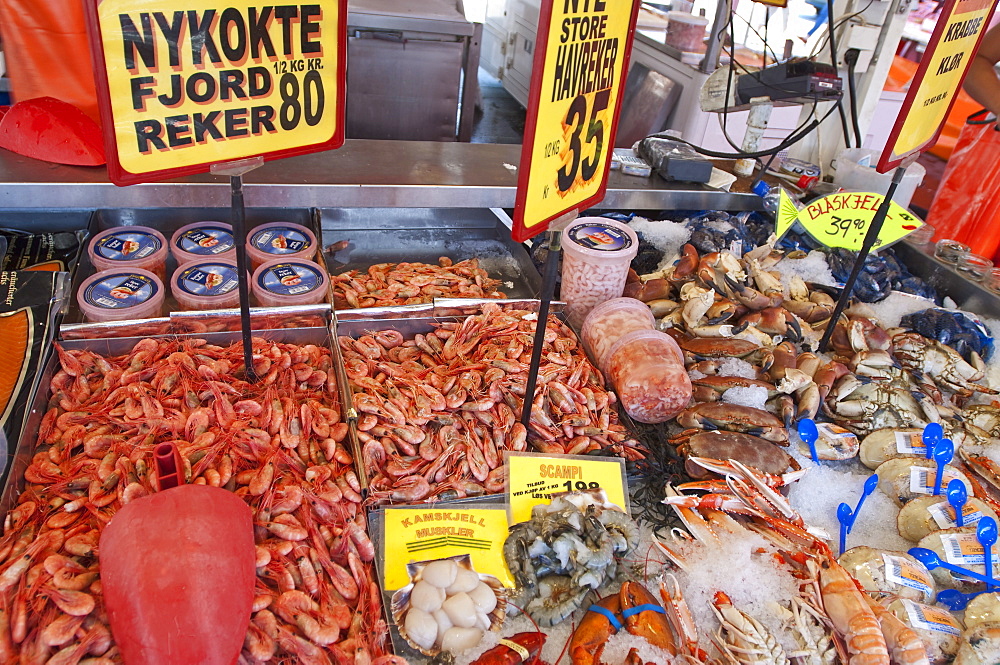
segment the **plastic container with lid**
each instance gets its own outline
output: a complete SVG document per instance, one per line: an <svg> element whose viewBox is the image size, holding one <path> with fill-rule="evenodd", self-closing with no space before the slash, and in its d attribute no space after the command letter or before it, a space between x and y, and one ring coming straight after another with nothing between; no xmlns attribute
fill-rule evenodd
<svg viewBox="0 0 1000 665"><path fill-rule="evenodd" d="M607 301L593 308L584 321L581 327L581 340L602 373L607 371L606 363L610 349L622 336L638 330L655 330L655 319L649 307L644 303L634 298L622 297Z"/></svg>
<svg viewBox="0 0 1000 665"><path fill-rule="evenodd" d="M302 225L286 222L274 222L255 227L246 242L247 254L251 264L251 269L255 269L266 262L277 259L288 260L296 259L311 260L315 257L316 239L312 231Z"/></svg>
<svg viewBox="0 0 1000 665"><path fill-rule="evenodd" d="M184 310L226 309L239 307L238 272L235 261L218 259L204 259L200 261L186 264L176 270L171 281L171 291L180 306Z"/></svg>
<svg viewBox="0 0 1000 665"><path fill-rule="evenodd" d="M222 222L212 221L203 221L186 225L177 230L171 237L170 250L180 267L188 263L210 259L222 260L236 262L235 247L231 225Z"/></svg>
<svg viewBox="0 0 1000 665"><path fill-rule="evenodd" d="M665 44L681 51L692 52L702 50L702 45L705 38L708 23L708 19L685 12L673 11L667 13L668 21L665 38Z"/></svg>
<svg viewBox="0 0 1000 665"><path fill-rule="evenodd" d="M251 281L253 293L260 306L285 306L315 304L323 301L327 294L329 278L325 269L311 261L278 259L264 263L255 270Z"/></svg>
<svg viewBox="0 0 1000 665"><path fill-rule="evenodd" d="M578 218L562 231L562 244L564 252L561 273L561 299L567 303L566 312L568 320L573 327L579 327L587 315L596 305L621 296L626 282L630 263L638 251L638 238L635 232L625 224L606 218Z"/></svg>
<svg viewBox="0 0 1000 665"><path fill-rule="evenodd" d="M163 235L157 230L141 226L125 226L111 228L95 235L88 248L91 261L97 271L142 269L152 272L158 276L161 282L166 279L166 263L168 255L167 243Z"/></svg>
<svg viewBox="0 0 1000 665"><path fill-rule="evenodd" d="M886 194L893 176L893 169L885 173L878 173L874 167L878 160L879 151L863 148L850 148L842 151L837 155L834 182L849 191L873 192L882 195ZM903 207L908 207L912 197L925 176L926 170L920 163L914 163L907 167L905 175L893 194L892 200Z"/></svg>
<svg viewBox="0 0 1000 665"><path fill-rule="evenodd" d="M607 376L629 416L640 422L652 424L665 422L673 418L689 404L692 394L692 384L683 363L683 355L676 341L667 334L657 331L640 330L628 334L620 338L608 352Z"/></svg>
<svg viewBox="0 0 1000 665"><path fill-rule="evenodd" d="M77 302L87 321L100 322L154 318L162 315L165 291L162 281L152 272L141 269L117 269L97 273L83 281L77 293Z"/></svg>

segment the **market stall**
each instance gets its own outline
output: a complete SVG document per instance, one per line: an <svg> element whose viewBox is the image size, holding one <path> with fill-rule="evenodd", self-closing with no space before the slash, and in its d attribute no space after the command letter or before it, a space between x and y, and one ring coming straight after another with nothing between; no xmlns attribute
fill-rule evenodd
<svg viewBox="0 0 1000 665"><path fill-rule="evenodd" d="M109 625L95 544L112 514L162 486L150 463L159 444L174 443L187 484L221 487L241 496L252 512L256 579L243 657L248 662L388 662L389 652L415 663L452 651L460 662L575 662L667 662L671 654L697 659L768 650L773 660L861 648L854 622L877 616L914 654L925 647L935 663L989 644L992 593L979 594L964 612L944 609L952 594L985 590L975 526L996 514L991 486L995 372L990 352L1000 305L991 285L954 256L908 240L872 257L830 353L814 346L851 258L795 233L769 245L773 222L756 213L760 197L613 174L606 208L587 212L635 231L640 242L626 294L636 297L599 323L568 326L560 304L550 313L539 392L527 428L519 422L539 287L538 249L510 242L507 214L515 196L510 147L354 142L333 155L299 157L260 170L246 186L249 231L273 221L304 225L317 237L311 258L330 278L323 302L301 311L254 308L254 383L241 365L237 332L233 310L188 311L168 293L159 316L146 321L84 322L75 293L95 269L89 243L107 229L149 226L168 239L189 223L219 220L228 189L205 175L120 190L85 168L49 168L3 154L12 219L51 220L53 205L90 228L56 347L49 347L24 428L12 446L5 493L7 557L0 572L12 614L8 653L77 653L118 663L125 640ZM634 390L604 356L626 334L677 346L694 398L659 423L630 407ZM942 467L942 488L957 481L967 495L960 528L948 498L933 495L937 462L926 458L923 427L939 421L956 452ZM906 554L914 544L967 571L954 576ZM805 415L817 421L816 463L796 424ZM523 461L538 455L556 464L544 478L525 476ZM837 506L843 501L854 520L841 557ZM869 606L844 571L895 604ZM368 167L344 174L342 164L363 153ZM38 565L21 567L16 552L29 552ZM657 348L646 341L638 349L652 363ZM551 492L574 491L549 506ZM641 391L662 390L647 377ZM873 470L879 487L864 489Z"/></svg>
<svg viewBox="0 0 1000 665"><path fill-rule="evenodd" d="M105 2L88 5L105 136L101 152L93 125L61 124L92 164L107 159L107 172L0 155L0 182L11 221L1 225L6 452L0 547L0 661L7 663L297 663L535 665L622 663L980 663L997 661L999 404L994 348L1000 305L991 265L948 239L931 246L926 227L892 197L914 155L933 142L938 125L931 112L900 119L877 167L896 170L885 194L837 191L808 163L749 179L760 153L751 136L736 163L703 159L676 137L648 137L631 153L612 152L637 19L637 3L547 3L542 7L523 147L344 140L347 27L387 27L382 7L374 24L352 22L344 0L318 5L215 10L127 12ZM14 107L2 122L29 156L47 137L15 121L44 109ZM903 108L922 109L949 96L924 80L909 93ZM434 17L413 15L396 55L430 28ZM754 127L763 131L771 102L752 95ZM950 55L938 70L954 91L961 57ZM64 123L72 112L45 101L44 118ZM969 47L979 24L948 32ZM841 89L812 66L834 101Z"/></svg>

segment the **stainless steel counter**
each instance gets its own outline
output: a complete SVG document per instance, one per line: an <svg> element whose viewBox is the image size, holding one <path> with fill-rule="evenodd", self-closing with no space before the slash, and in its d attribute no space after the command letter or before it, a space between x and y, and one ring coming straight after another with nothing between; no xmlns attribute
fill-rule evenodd
<svg viewBox="0 0 1000 665"><path fill-rule="evenodd" d="M253 207L308 207L513 208L521 146L517 145L355 140L348 140L340 150L271 162L244 177L246 204ZM109 182L104 167L70 167L46 163L0 150L0 208L73 209L131 207L227 207L230 201L228 179L207 174L120 189ZM759 209L761 199L755 195L721 192L697 185L676 185L657 178L640 178L612 172L607 197L599 207L631 210L698 209L737 210Z"/></svg>

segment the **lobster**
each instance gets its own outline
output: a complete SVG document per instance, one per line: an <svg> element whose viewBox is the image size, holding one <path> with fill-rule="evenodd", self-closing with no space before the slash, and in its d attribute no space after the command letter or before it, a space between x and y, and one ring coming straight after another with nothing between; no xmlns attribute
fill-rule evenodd
<svg viewBox="0 0 1000 665"><path fill-rule="evenodd" d="M619 593L603 598L591 607L571 638L569 649L572 665L599 665L604 646L612 634L623 628L635 635L643 637L652 645L665 650L675 656L677 651L670 624L663 608L643 586L636 582L624 582Z"/></svg>
<svg viewBox="0 0 1000 665"><path fill-rule="evenodd" d="M540 665L539 656L546 639L546 634L539 632L521 632L506 639L502 639L498 645L486 651L470 665Z"/></svg>

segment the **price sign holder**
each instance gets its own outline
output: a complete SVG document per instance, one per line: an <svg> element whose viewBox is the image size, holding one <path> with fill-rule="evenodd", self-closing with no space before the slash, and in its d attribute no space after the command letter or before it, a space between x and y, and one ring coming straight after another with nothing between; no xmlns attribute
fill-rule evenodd
<svg viewBox="0 0 1000 665"><path fill-rule="evenodd" d="M378 561L382 567L382 588L387 592L395 591L410 583L407 564L469 554L476 572L494 576L506 587L511 589L514 585L503 556L503 547L508 534L507 512L501 504L475 504L463 505L452 503L386 508L371 511L369 518L373 531L380 536Z"/></svg>
<svg viewBox="0 0 1000 665"><path fill-rule="evenodd" d="M529 425L547 319L554 288L562 228L582 210L604 198L640 0L542 0L541 4L518 179L512 238L519 243L549 229L548 254L544 268L539 310L521 420L527 429Z"/></svg>
<svg viewBox="0 0 1000 665"><path fill-rule="evenodd" d="M942 9L933 33L877 165L877 171L884 174L895 167L889 188L868 229L856 259L819 346L820 351L826 350L838 319L846 307L868 254L875 245L890 208L892 197L905 174L906 169L921 153L934 145L984 35L998 0L947 0Z"/></svg>
<svg viewBox="0 0 1000 665"><path fill-rule="evenodd" d="M245 205L243 191L243 175L263 165L263 158L258 156L240 161L211 165L211 173L218 175L229 176L231 193L231 220L236 254L241 320L241 334L243 346L246 380L251 383L256 382L257 378L252 359L252 338L249 297L250 290L248 280L249 264L246 252L246 242Z"/></svg>
<svg viewBox="0 0 1000 665"><path fill-rule="evenodd" d="M893 203L892 198L905 173L906 167L917 159L918 153L913 153L905 158L895 170L886 194L876 212L869 225L856 259L822 337L818 349L822 352L826 352L837 322L850 300L853 289L859 275L864 266L867 257L878 239L885 220Z"/></svg>
<svg viewBox="0 0 1000 665"><path fill-rule="evenodd" d="M505 463L508 469L507 497L510 525L530 520L532 506L549 503L554 493L600 488L604 490L610 502L622 508L626 513L630 513L624 460L620 458L606 458L582 455L560 455L556 456L521 452L506 452Z"/></svg>
<svg viewBox="0 0 1000 665"><path fill-rule="evenodd" d="M117 185L129 185L210 171L211 165L259 156L269 160L341 147L344 139L344 113L347 0L321 0L277 6L257 0L203 0L185 5L174 0L86 0L85 4L110 178Z"/></svg>
<svg viewBox="0 0 1000 665"><path fill-rule="evenodd" d="M210 171L230 178L232 222L236 247L242 337L247 380L256 381L252 357L243 175L270 160L336 148L343 145L347 0L312 0L307 4L274 5L254 0L203 0L185 7L174 0L86 0L85 4L109 173L113 183L121 186Z"/></svg>
<svg viewBox="0 0 1000 665"><path fill-rule="evenodd" d="M990 21L991 16L996 7L997 0L946 0L940 11L935 27L907 93L877 166L878 172L884 173L903 164L907 157L930 149L936 142Z"/></svg>

